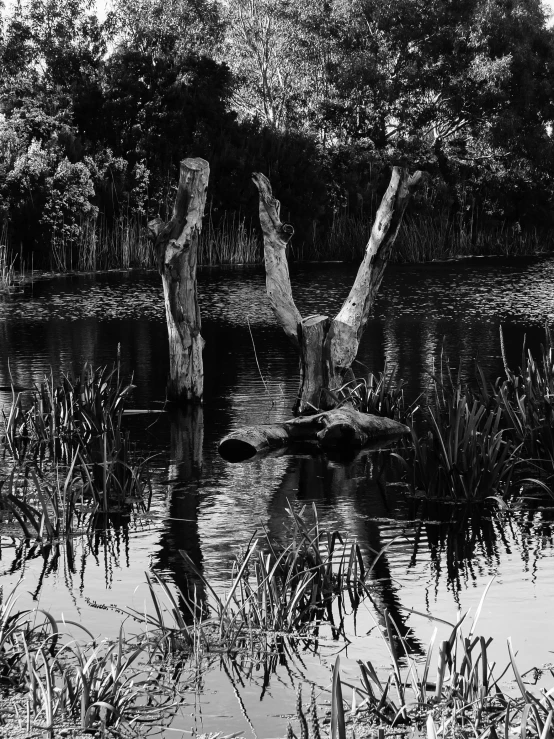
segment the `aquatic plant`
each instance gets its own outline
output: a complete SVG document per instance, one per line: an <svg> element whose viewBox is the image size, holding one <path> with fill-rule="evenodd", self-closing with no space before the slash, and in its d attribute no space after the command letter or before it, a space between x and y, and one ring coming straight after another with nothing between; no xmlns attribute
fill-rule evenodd
<svg viewBox="0 0 554 739"><path fill-rule="evenodd" d="M8 252L8 248L5 243L2 243L2 237L4 236L5 228L3 228L0 234L0 292L8 292L16 283L16 276L14 267L15 259L12 260Z"/></svg>
<svg viewBox="0 0 554 739"><path fill-rule="evenodd" d="M404 387L403 379L397 380L396 368L389 370L386 361L383 370L376 374L370 371L367 376L352 380L337 391L337 400L341 403L350 403L361 412L387 417L405 423L417 409L416 402L409 407L405 406Z"/></svg>
<svg viewBox="0 0 554 739"><path fill-rule="evenodd" d="M214 222L212 211L212 205L210 201L208 216L200 234L198 248L198 264L202 266L211 266L227 264L254 264L262 261L263 251L259 236L253 228L251 223L247 225L246 220L240 213L225 213L216 226Z"/></svg>
<svg viewBox="0 0 554 739"><path fill-rule="evenodd" d="M494 494L502 496L508 492L519 460L517 447L501 427L501 412L489 410L458 387L447 398L445 404L434 411L428 408L428 431L419 437L412 425L411 446L406 447L402 455L394 455L404 465L409 483L414 491L423 491L431 497L459 500L482 500Z"/></svg>
<svg viewBox="0 0 554 739"><path fill-rule="evenodd" d="M421 730L431 739L443 735L488 737L492 739L500 735L507 737L516 731L523 736L549 737L554 710L553 691L544 689L537 696L530 690L518 668L511 640L507 642L508 660L503 670L496 670L497 664L489 659L492 637L477 636L476 627L490 582L481 599L471 625L467 614L461 615L452 623L409 609L403 609L449 630L448 637L439 643L436 674L432 668L433 654L438 632L435 628L425 653L416 660L411 654L408 641L404 638L387 610L380 612L377 627L390 655L390 668L376 668L369 659L359 660L360 684L345 682L340 678L340 655L336 658L332 673L330 692L330 708L325 719L330 725L329 739L345 739L357 736L358 730L366 734L369 727L381 739L387 734ZM303 709L299 687L296 709L300 738L320 739L320 721L313 691L308 716ZM502 681L508 671L513 673L519 696L506 692ZM344 699L344 686L353 691L351 704ZM287 736L296 737L290 723Z"/></svg>
<svg viewBox="0 0 554 739"><path fill-rule="evenodd" d="M337 531L330 531L321 527L317 515L317 509L313 505L314 523L311 527L304 520L305 509L297 513L289 506L287 511L292 528L290 545L282 547L268 535L252 540L243 553L235 559L231 584L225 598L216 592L183 550L182 555L210 594L209 606L212 620L217 628L217 638L225 651L231 652L241 647L254 652L262 641L267 652L280 648L283 634L301 635L308 633L306 629L324 621L333 624L332 603L347 592L355 608L362 597L361 584L367 575L358 542L349 542Z"/></svg>
<svg viewBox="0 0 554 739"><path fill-rule="evenodd" d="M115 730L129 730L135 722L162 725L170 719L178 702L174 699L185 685L196 680L196 664L187 674L183 662L178 666L159 645L167 640L166 627L154 628L148 624L138 635L127 637L121 624L118 637L109 644L98 644L93 634L85 626L68 621L59 622L46 611L23 611L15 613L16 595L13 591L4 604L0 598L0 669L4 684L14 691L24 690L26 709L20 717L21 728L29 731L32 725L53 736L55 727L62 723L77 724L82 730L89 731L111 727ZM69 627L83 631L84 640L76 638L68 631ZM39 613L43 615L44 621L36 620Z"/></svg>
<svg viewBox="0 0 554 739"><path fill-rule="evenodd" d="M125 404L134 386L121 378L119 363L111 370L85 365L80 375L74 380L64 374L60 385L55 385L52 375L37 386L32 394L30 408L24 409L21 394L12 389L12 404L4 419L3 444L14 460L15 466L4 484L7 491L6 504L20 521L21 514L36 527L37 520L45 522L47 531L53 535L62 520L64 531L68 531L77 500L92 502L91 514L98 510L106 511L112 508L136 505L144 507L149 504L151 489L146 460L133 456L130 438L122 424ZM27 498L31 488L42 509L42 515L37 516ZM47 524L51 514L56 525Z"/></svg>
<svg viewBox="0 0 554 739"><path fill-rule="evenodd" d="M500 329L501 346L506 376L504 380L498 379L493 385L487 385L483 372L478 368L478 397L486 406L502 413L502 422L515 442L521 445L521 456L549 475L554 475L554 415L553 411L554 397L554 356L550 328L545 324L545 341L539 361L535 359L523 343L520 369L516 372L510 370L505 356L502 329Z"/></svg>

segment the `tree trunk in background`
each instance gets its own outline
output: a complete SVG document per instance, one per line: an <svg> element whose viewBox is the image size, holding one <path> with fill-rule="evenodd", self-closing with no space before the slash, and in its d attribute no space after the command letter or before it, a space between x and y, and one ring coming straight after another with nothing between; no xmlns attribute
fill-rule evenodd
<svg viewBox="0 0 554 739"><path fill-rule="evenodd" d="M264 251L267 293L276 318L299 352L300 358L300 387L295 413L306 414L332 409L336 404L336 392L352 377L351 366L357 354L360 341L379 287L411 193L423 174L418 171L411 178L405 169L394 167L389 186L378 209L364 257L349 295L335 319L319 315L302 318L293 300L285 248L294 231L293 227L280 221L280 203L273 196L270 182L263 174L254 173L253 180L259 190L259 211L264 240Z"/></svg>
<svg viewBox="0 0 554 739"><path fill-rule="evenodd" d="M198 243L201 230L210 170L208 162L198 157L181 161L179 184L171 220L165 225L158 219L149 223L150 232L155 241L158 268L162 278L169 340L170 368L168 383L168 399L176 403L201 402L203 395L203 370L202 353L204 341L201 335L201 320L198 302L196 274Z"/></svg>

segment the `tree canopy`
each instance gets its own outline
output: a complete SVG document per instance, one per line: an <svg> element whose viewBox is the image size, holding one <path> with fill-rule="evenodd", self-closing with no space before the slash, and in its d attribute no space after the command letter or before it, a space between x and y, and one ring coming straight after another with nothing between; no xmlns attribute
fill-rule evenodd
<svg viewBox="0 0 554 739"><path fill-rule="evenodd" d="M553 226L554 36L539 0L282 0L233 0L227 4L202 0L118 0L102 23L91 0L18 0L4 11L0 47L0 209L11 239L27 250L46 251L75 242L100 219L111 223L125 211L139 218L164 213L176 182L179 160L194 153L212 162L211 213L217 220L227 211L254 212L255 200L248 181L253 168L267 171L282 194L288 192L305 243L342 208L367 208L392 164L415 166L429 171L433 197L442 197L461 218L469 201L472 215Z"/></svg>

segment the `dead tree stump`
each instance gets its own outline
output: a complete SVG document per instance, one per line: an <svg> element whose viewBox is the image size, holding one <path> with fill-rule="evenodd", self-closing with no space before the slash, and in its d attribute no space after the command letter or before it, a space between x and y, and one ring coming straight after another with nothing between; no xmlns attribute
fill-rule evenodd
<svg viewBox="0 0 554 739"><path fill-rule="evenodd" d="M378 209L364 257L349 295L335 318L319 315L302 319L293 299L285 248L294 232L293 226L280 222L280 202L273 197L270 181L261 173L253 173L253 180L259 192L259 214L264 240L264 257L266 272L266 288L270 303L277 320L298 351L300 359L300 387L294 411L298 414L308 414L331 409L336 405L336 393L351 376L351 368L374 301L381 283L389 256L400 226L405 209L414 188L423 175L418 171L411 177L405 169L394 167L389 186Z"/></svg>
<svg viewBox="0 0 554 739"><path fill-rule="evenodd" d="M191 158L181 161L179 184L171 220L166 224L157 219L148 224L153 239L159 271L162 277L169 343L170 366L168 384L168 399L176 403L201 402L203 395L203 370L202 353L204 341L201 335L201 319L198 301L196 270L199 235L201 231L209 177L209 163L200 158Z"/></svg>

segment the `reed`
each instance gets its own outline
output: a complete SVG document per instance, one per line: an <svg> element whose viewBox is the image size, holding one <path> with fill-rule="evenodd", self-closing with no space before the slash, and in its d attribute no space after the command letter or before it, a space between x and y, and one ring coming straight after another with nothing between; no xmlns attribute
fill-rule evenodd
<svg viewBox="0 0 554 739"><path fill-rule="evenodd" d="M530 690L518 668L510 638L507 643L507 664L500 671L489 656L492 637L476 636L476 626L490 582L483 595L471 624L467 614L459 615L455 624L407 609L411 613L423 617L451 630L448 637L439 643L436 674L432 666L438 629L435 629L423 658L415 659L391 616L386 610L380 613L379 631L390 655L390 669L376 669L370 660L359 660L360 684L341 681L339 656L336 660L333 670L330 691L331 707L327 714L330 725L329 739L346 739L359 733L366 735L369 727L379 739L391 734L421 732L430 739L448 735L481 737L491 739L516 733L522 737L535 736L545 739L549 737L554 711L553 691L544 689L538 696ZM297 703L297 716L301 737L320 739L319 720L314 700L310 709L313 729L310 733L300 699ZM513 674L519 695L505 692L502 680L508 672ZM353 690L350 706L343 696L343 687ZM289 736L296 736L289 725Z"/></svg>
<svg viewBox="0 0 554 739"><path fill-rule="evenodd" d="M521 229L519 225L500 222L489 223L472 213L470 218L459 216L453 222L446 208L435 208L430 200L426 205L429 210L413 215L407 214L403 220L391 258L392 263L418 263L456 258L489 255L510 257L548 253L554 248L554 231L534 228ZM305 258L319 260L334 260L359 261L363 255L369 236L374 215L371 211L367 213L344 213L334 216L330 224L325 229L314 227L310 243L304 247L302 253Z"/></svg>
<svg viewBox="0 0 554 739"><path fill-rule="evenodd" d="M119 363L113 368L94 369L87 364L75 380L64 374L60 386L55 384L52 376L44 380L33 392L30 407L24 410L20 393L12 392L12 404L8 414L4 414L3 444L15 463L12 472L4 482L7 488L5 505L26 530L28 524L51 537L69 533L79 499L83 508L86 500L91 516L98 512L133 506L144 509L149 505L151 490L147 460L134 456L129 435L123 428L123 414L126 402L134 386L122 378ZM29 487L33 490L35 506L29 495Z"/></svg>
<svg viewBox="0 0 554 739"><path fill-rule="evenodd" d="M267 615L280 612L273 598L283 593L281 586L258 565L261 548L250 546L238 561L230 590L225 597L214 595L212 615L187 624L171 590L156 574L146 578L154 612L120 611L126 619L130 614L143 628L130 638L121 624L116 640L100 644L87 627L67 621L59 622L48 611L16 611L17 597L15 591L0 600L0 668L5 685L25 709L28 732L32 726L56 737L60 725L78 726L82 731L126 735L138 724L154 729L167 724L183 698L183 691L194 686L205 665L204 656L213 653L242 655L249 642L231 623L241 621L243 635L250 630L275 634L273 629L287 627L287 620ZM512 642L508 640L508 661L500 671L490 657L491 637L478 636L477 625L491 581L485 590L472 621L466 612L453 623L406 608L407 613L437 624L424 655L413 655L409 640L398 627L387 609L378 612L376 627L389 653L390 667L376 667L368 657L358 661L360 680L354 683L341 680L339 656L335 661L329 691L330 703L329 738L344 739L370 727L379 737L411 727L426 732L429 739L442 735L487 737L508 736L515 728L523 737L535 736L548 739L554 710L553 690L534 694L517 666ZM330 561L323 544L337 532L323 532L318 524L308 529L302 516L290 514L294 531L310 554L301 567L300 542L280 560L292 564L295 596L302 598L304 578L328 578ZM304 709L300 686L297 691L296 708L300 739L321 739L323 730L313 689L309 706ZM370 594L362 571L354 575L348 564L348 547L344 547L332 565L332 592L350 582ZM509 672L514 675L517 694L505 692L503 678ZM272 659L267 639L257 654L266 661ZM295 620L298 635L303 634L303 619ZM446 631L446 637L437 643L438 627ZM352 691L351 704L345 699L345 688ZM273 568L277 574L280 559L276 556ZM329 599L328 591L321 590L322 601ZM286 735L296 736L291 724ZM264 555L266 563L272 554L270 549ZM75 629L82 631L82 638L75 637ZM438 655L437 666L433 668L434 655Z"/></svg>
<svg viewBox="0 0 554 739"><path fill-rule="evenodd" d="M542 348L540 357L537 361L523 344L521 364L517 371L513 371L509 368L505 357L503 337L501 328L501 345L506 377L488 385L482 372L478 369L478 387L477 394L481 401L501 414L503 424L509 431L514 441L521 446L523 456L549 477L554 476L554 433L553 429L554 375L554 357L551 333L547 323L545 327L545 343Z"/></svg>
<svg viewBox="0 0 554 739"><path fill-rule="evenodd" d="M407 408L404 393L404 381L397 379L396 368L389 369L386 361L383 370L377 374L369 372L367 376L352 380L338 390L337 397L340 403L348 403L353 405L361 412L387 417L404 423L408 421L418 409L417 403L419 398Z"/></svg>
<svg viewBox="0 0 554 739"><path fill-rule="evenodd" d="M58 736L61 726L77 728L84 732L101 731L103 736L108 728L117 735L120 730L134 735L133 726L137 722L145 726L165 724L179 706L174 697L196 679L195 670L184 671L183 651L180 655L181 667L160 648L160 643L167 641L167 629L146 624L138 634L128 638L121 624L118 637L110 643L98 643L93 634L83 625L64 620L59 622L48 612L38 610L15 612L16 595L13 591L4 603L0 599L0 667L5 685L11 688L17 704L17 691L25 691L23 701L26 705L27 733L32 726L51 736ZM75 637L76 629L84 638Z"/></svg>
<svg viewBox="0 0 554 739"><path fill-rule="evenodd" d="M404 466L413 492L424 490L428 497L468 501L482 500L492 495L504 496L508 494L519 458L520 448L512 443L508 435L501 427L501 412L489 410L476 400L471 398L458 386L435 411L428 409L428 431L420 437L412 426L411 446L406 446L403 456L394 454Z"/></svg>
<svg viewBox="0 0 554 739"><path fill-rule="evenodd" d="M180 553L203 584L210 597L211 620L216 626L218 642L227 653L243 649L253 652L260 650L269 654L283 647L283 635L306 636L313 638L313 627L323 622L333 623L332 603L347 592L354 607L358 605L361 595L361 585L367 573L358 543L346 540L338 531L330 531L320 527L315 506L313 506L314 526L308 526L304 519L305 509L297 514L290 506L287 511L291 528L291 543L284 548L267 536L252 540L242 555L235 559L229 591L224 599L211 586L184 551Z"/></svg>
<svg viewBox="0 0 554 739"><path fill-rule="evenodd" d="M60 240L52 245L51 266L55 271L64 272L76 270L90 272L109 269L152 268L156 266L154 251L148 238L145 218L135 213L124 213L110 223L102 214L95 219L83 219L78 226L79 238L67 242ZM239 212L224 213L216 225L211 209L200 237L198 248L198 265L207 266L260 263L263 253L260 237L251 224Z"/></svg>
<svg viewBox="0 0 554 739"><path fill-rule="evenodd" d="M263 255L263 249L259 235L253 227L251 222L247 223L246 218L235 212L225 212L216 225L213 218L212 207L210 203L209 213L200 236L198 248L198 264L204 266L251 264L261 263Z"/></svg>
<svg viewBox="0 0 554 739"><path fill-rule="evenodd" d="M6 221L3 221L0 230L0 294L11 293L21 287L24 277L24 267L20 254L19 259L19 270L16 270L15 266L17 259L11 252L8 240L9 236L8 231L8 225Z"/></svg>

